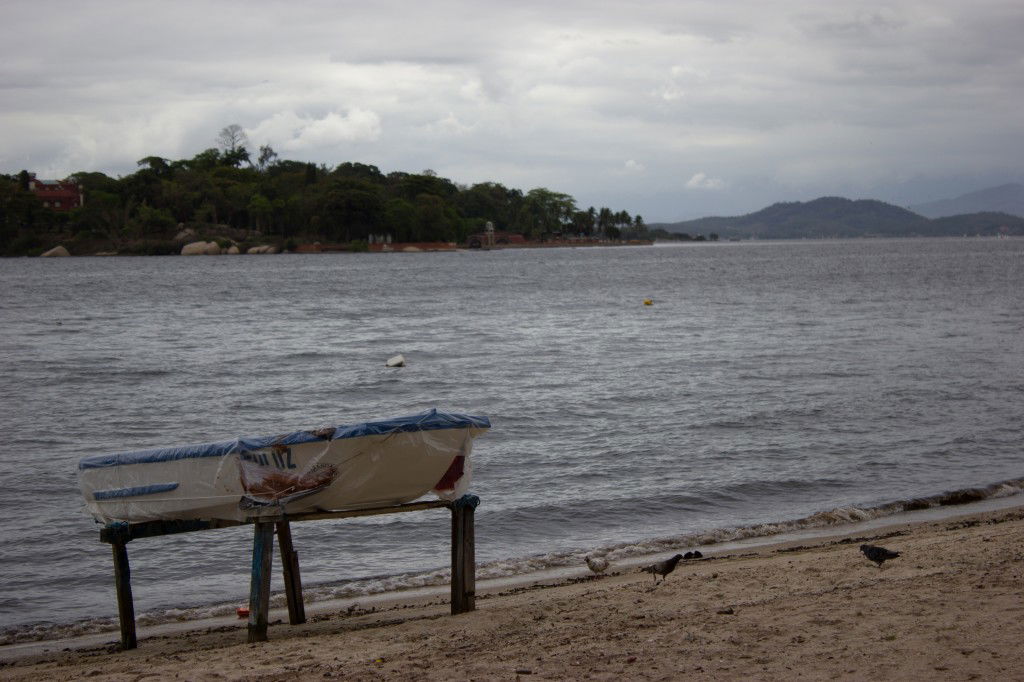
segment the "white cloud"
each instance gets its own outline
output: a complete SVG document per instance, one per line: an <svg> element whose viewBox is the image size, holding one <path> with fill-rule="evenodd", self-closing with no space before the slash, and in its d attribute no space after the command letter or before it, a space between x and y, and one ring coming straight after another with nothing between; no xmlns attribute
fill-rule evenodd
<svg viewBox="0 0 1024 682"><path fill-rule="evenodd" d="M695 174L686 182L685 187L690 190L722 190L725 186L725 182L719 178L710 177L701 171Z"/></svg>
<svg viewBox="0 0 1024 682"><path fill-rule="evenodd" d="M699 69L689 65L677 65L670 67L668 78L654 90L653 94L667 102L671 102L683 99L691 94L694 90L705 87L708 80L708 72L704 69Z"/></svg>
<svg viewBox="0 0 1024 682"><path fill-rule="evenodd" d="M632 174L636 174L643 173L646 169L644 165L632 159L628 159L624 164L624 168L625 172Z"/></svg>
<svg viewBox="0 0 1024 682"><path fill-rule="evenodd" d="M432 132L450 136L464 135L473 131L473 126L463 123L454 113L450 112L440 120L435 121L428 125L428 129Z"/></svg>
<svg viewBox="0 0 1024 682"><path fill-rule="evenodd" d="M268 143L282 151L304 151L335 147L345 143L376 140L381 134L380 118L374 111L352 108L344 115L333 111L320 118L299 116L293 111L278 112L250 129L245 130L253 144Z"/></svg>

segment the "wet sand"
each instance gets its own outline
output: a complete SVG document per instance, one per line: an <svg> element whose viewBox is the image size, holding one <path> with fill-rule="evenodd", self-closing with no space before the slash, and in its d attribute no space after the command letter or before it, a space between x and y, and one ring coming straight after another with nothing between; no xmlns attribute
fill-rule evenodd
<svg viewBox="0 0 1024 682"><path fill-rule="evenodd" d="M350 680L717 679L1024 679L1020 644L1024 639L1024 506L933 521L887 526L856 534L762 546L683 562L657 586L650 575L629 567L601 577L578 577L478 594L476 612L452 617L441 599L401 601L368 614L361 609L318 613L302 626L271 625L269 643L246 644L245 622L164 636L141 637L137 650L120 652L114 644L3 661L0 679L112 679L268 680L341 678ZM863 542L901 551L902 556L878 568L858 551Z"/></svg>

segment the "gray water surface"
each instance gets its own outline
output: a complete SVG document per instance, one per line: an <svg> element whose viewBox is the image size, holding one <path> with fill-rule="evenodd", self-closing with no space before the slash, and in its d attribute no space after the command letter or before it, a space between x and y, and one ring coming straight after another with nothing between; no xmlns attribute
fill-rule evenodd
<svg viewBox="0 0 1024 682"><path fill-rule="evenodd" d="M945 239L727 243L672 246L403 254L319 254L258 257L12 259L0 261L0 423L5 439L0 458L4 551L0 556L0 624L18 636L89 618L116 618L109 548L98 542L98 527L84 512L75 476L78 458L111 452L261 435L414 413L432 407L489 416L493 429L475 443L473 491L484 500L477 513L477 558L485 575L507 574L576 560L574 554L600 548L621 553L682 543L729 529L920 497L1024 477L1024 297L1024 240ZM443 512L299 525L293 529L306 585L325 587L325 596L425 584L443 579L449 531ZM241 528L139 541L130 544L137 612L144 614L246 599L252 531ZM387 370L383 362L401 352L409 366Z"/></svg>

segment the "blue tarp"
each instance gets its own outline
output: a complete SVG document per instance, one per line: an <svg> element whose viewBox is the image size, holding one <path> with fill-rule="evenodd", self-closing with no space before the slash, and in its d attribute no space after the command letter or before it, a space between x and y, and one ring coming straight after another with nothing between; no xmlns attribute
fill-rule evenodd
<svg viewBox="0 0 1024 682"><path fill-rule="evenodd" d="M283 435L267 437L245 437L216 442L93 456L80 459L79 470L192 458L217 457L244 450L253 451L276 445L294 445L317 441L327 441L371 435L382 435L395 432L406 432L475 427L489 429L490 423L487 417L442 412L432 409L419 414L351 425L336 426L329 436L324 435L331 429L298 431Z"/></svg>

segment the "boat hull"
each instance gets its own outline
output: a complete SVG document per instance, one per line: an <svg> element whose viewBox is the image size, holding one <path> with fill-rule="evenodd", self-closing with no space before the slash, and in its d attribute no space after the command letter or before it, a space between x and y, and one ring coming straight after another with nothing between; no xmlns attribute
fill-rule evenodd
<svg viewBox="0 0 1024 682"><path fill-rule="evenodd" d="M267 438L240 438L229 441L91 457L79 461L79 480L88 511L100 522L138 522L160 520L219 519L237 521L313 511L341 510L401 504L433 492L442 498L453 499L466 491L471 477L470 457L473 439L490 427L488 418L431 411L422 414L354 425L298 432Z"/></svg>

